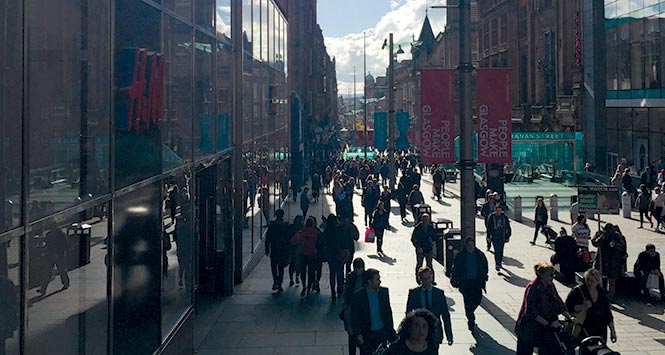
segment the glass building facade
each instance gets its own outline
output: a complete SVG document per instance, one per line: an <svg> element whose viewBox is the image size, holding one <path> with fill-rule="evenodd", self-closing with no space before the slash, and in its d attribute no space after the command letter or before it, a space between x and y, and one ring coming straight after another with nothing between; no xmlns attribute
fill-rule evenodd
<svg viewBox="0 0 665 355"><path fill-rule="evenodd" d="M619 163L624 162L631 166L632 174L639 174L653 162L657 167L659 160L665 158L665 91L663 73L665 73L665 20L665 0L605 0L606 66L607 102L607 173L611 174Z"/></svg>
<svg viewBox="0 0 665 355"><path fill-rule="evenodd" d="M267 222L284 199L281 188L288 163L287 90L286 58L288 24L283 11L273 0L11 0L0 2L0 105L0 354L66 354L171 354L192 353L194 300L230 292L234 281L231 258L241 258L243 266L250 267ZM233 244L233 208L244 208L245 216L242 240ZM234 180L233 156L244 159L244 182ZM234 207L233 186L243 186L244 205ZM242 45L243 61L234 66L234 43ZM232 6L242 6L241 22L231 23ZM233 95L242 95L242 110L233 113ZM242 26L242 40L231 38L236 26ZM243 124L243 137L233 135L236 124ZM236 71L242 71L242 84L233 80Z"/></svg>

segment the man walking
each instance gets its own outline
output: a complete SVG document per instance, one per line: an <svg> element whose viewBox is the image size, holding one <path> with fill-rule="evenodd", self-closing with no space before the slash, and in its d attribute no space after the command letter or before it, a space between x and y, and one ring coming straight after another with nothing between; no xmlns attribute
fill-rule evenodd
<svg viewBox="0 0 665 355"><path fill-rule="evenodd" d="M434 250L435 240L437 237L437 232L431 224L429 214L424 213L421 218L421 222L416 225L412 234L411 241L416 250L417 262L415 270L416 274L416 280L419 281L418 276L419 270L423 264L424 258L428 267L433 270L432 260L434 255ZM433 286L437 283L433 281Z"/></svg>
<svg viewBox="0 0 665 355"><path fill-rule="evenodd" d="M487 222L490 214L494 211L497 204L496 198L498 197L498 194L490 191L487 196L488 200L482 205L481 210L481 215L484 219L486 229L486 233L487 251L490 251L492 243L491 235L490 237Z"/></svg>
<svg viewBox="0 0 665 355"><path fill-rule="evenodd" d="M284 275L284 268L288 265L290 249L290 236L288 223L283 222L284 210L278 209L275 213L275 220L270 222L266 233L265 246L265 254L270 257L273 280L273 284L272 289L279 293L283 292L282 284Z"/></svg>
<svg viewBox="0 0 665 355"><path fill-rule="evenodd" d="M393 341L396 335L391 309L388 289L380 286L381 282L380 278L379 271L375 269L367 269L362 276L366 286L352 295L350 304L351 306L351 312L350 316L352 333L360 350L360 355L372 355L379 345L387 341Z"/></svg>
<svg viewBox="0 0 665 355"><path fill-rule="evenodd" d="M494 212L490 214L487 220L488 235L491 239L495 249L494 255L495 259L495 267L496 271L499 271L502 265L505 243L508 242L512 233L508 217L503 212L503 207L498 203L495 207Z"/></svg>
<svg viewBox="0 0 665 355"><path fill-rule="evenodd" d="M344 262L345 272L347 274L351 272L351 264L354 259L355 247L355 242L359 240L360 236L359 230L357 228L350 218L342 218L339 224L339 231L340 229L339 237L341 240L342 249L345 249L349 251L349 256L346 262Z"/></svg>
<svg viewBox="0 0 665 355"><path fill-rule="evenodd" d="M311 200L310 199L309 194L308 196L309 189L308 187L304 187L302 192L300 196L300 205L302 212L303 218L307 219L307 212L309 208Z"/></svg>
<svg viewBox="0 0 665 355"><path fill-rule="evenodd" d="M442 343L443 339L442 323L445 330L445 334L449 345L453 345L453 338L450 314L445 296L444 291L432 285L434 275L433 270L426 266L419 268L419 277L422 284L418 287L414 288L409 291L407 303L406 313L419 308L423 308L432 312L435 316L437 320L437 327L434 332L434 342L437 347Z"/></svg>
<svg viewBox="0 0 665 355"><path fill-rule="evenodd" d="M485 289L488 278L488 263L484 254L476 248L474 239L470 237L465 239L465 250L461 251L455 258L452 271L451 282L452 286L458 288L464 299L465 312L467 319L468 328L473 334L476 326L474 312L481 302L482 296L482 291Z"/></svg>

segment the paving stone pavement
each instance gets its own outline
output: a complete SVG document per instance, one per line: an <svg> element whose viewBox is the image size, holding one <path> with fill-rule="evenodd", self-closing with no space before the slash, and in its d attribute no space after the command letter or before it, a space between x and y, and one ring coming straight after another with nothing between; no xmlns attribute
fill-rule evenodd
<svg viewBox="0 0 665 355"><path fill-rule="evenodd" d="M342 304L331 304L327 265L323 265L322 292L300 299L300 285L289 286L285 283L285 292L278 296L271 291L272 280L268 258L263 258L248 278L235 288L235 295L198 307L195 331L196 352L201 355L218 354L318 354L347 354L347 336L338 315ZM514 236L506 247L504 269L499 273L491 271L486 293L476 314L480 332L475 340L466 328L462 298L458 291L452 288L441 265L434 263L438 286L444 290L448 299L453 324L454 346L441 345L440 354L514 354L516 341L513 329L526 283L534 277L532 265L539 261L548 260L553 252L540 241L538 245L532 246L528 243L534 234L529 223L513 223ZM414 279L415 253L410 242L411 224L400 225L397 204L393 203L391 222L394 228L385 235L383 248L387 256L377 257L374 244L358 243L356 255L364 258L368 267L378 268L381 272L383 286L389 287L394 318L396 326L404 315L408 289L417 286ZM665 354L665 318L662 303L645 304L628 300L619 300L612 306L619 340L610 346L623 354ZM620 225L629 242L629 267L646 242L653 242L660 250L665 236L647 231L635 232L637 224L632 220L622 220L617 216L603 216L603 221L607 220ZM447 196L441 203L425 196L432 208L434 219L442 217L449 218L458 226L460 221L458 184L447 184ZM320 219L320 215L326 215L335 208L328 194L309 210ZM365 230L359 196L355 195L354 205L357 216L355 222L361 233ZM299 209L299 203L289 202L286 207L286 216L292 219ZM477 240L485 240L482 220L477 218ZM570 287L557 283L558 292L565 297ZM493 254L485 253L492 265ZM429 191L429 187L425 184L423 191ZM426 174L425 183L432 177ZM554 227L559 228L558 222L553 222Z"/></svg>

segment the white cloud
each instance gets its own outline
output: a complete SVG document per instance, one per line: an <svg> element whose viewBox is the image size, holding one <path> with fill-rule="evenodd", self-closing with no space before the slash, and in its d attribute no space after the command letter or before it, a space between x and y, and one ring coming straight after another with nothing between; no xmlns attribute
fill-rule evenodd
<svg viewBox="0 0 665 355"><path fill-rule="evenodd" d="M438 5L445 5L446 0L391 0L391 10L382 17L374 27L365 30L366 40L367 71L376 77L385 75L388 64L388 50L381 49L384 39L388 39L389 33L393 33L395 49L400 43L406 54L400 55L399 60L410 58L410 45L413 37L419 37L425 15L427 6ZM362 95L363 86L363 32L348 34L342 37L325 37L326 48L331 57L335 57L337 66L338 92L346 95L353 84L353 67L356 66L356 88L358 95ZM444 30L445 22L445 10L429 10L429 17L435 36ZM325 36L325 27L323 31Z"/></svg>

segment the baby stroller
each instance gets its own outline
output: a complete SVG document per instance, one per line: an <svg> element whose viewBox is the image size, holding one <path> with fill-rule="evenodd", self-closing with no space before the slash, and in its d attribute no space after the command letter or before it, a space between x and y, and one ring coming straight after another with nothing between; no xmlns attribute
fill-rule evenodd
<svg viewBox="0 0 665 355"><path fill-rule="evenodd" d="M613 351L607 347L606 343L601 337L595 336L589 336L585 329L569 320L562 321L562 326L555 332L555 336L561 355L620 355L620 353ZM584 339L580 341L579 339Z"/></svg>

